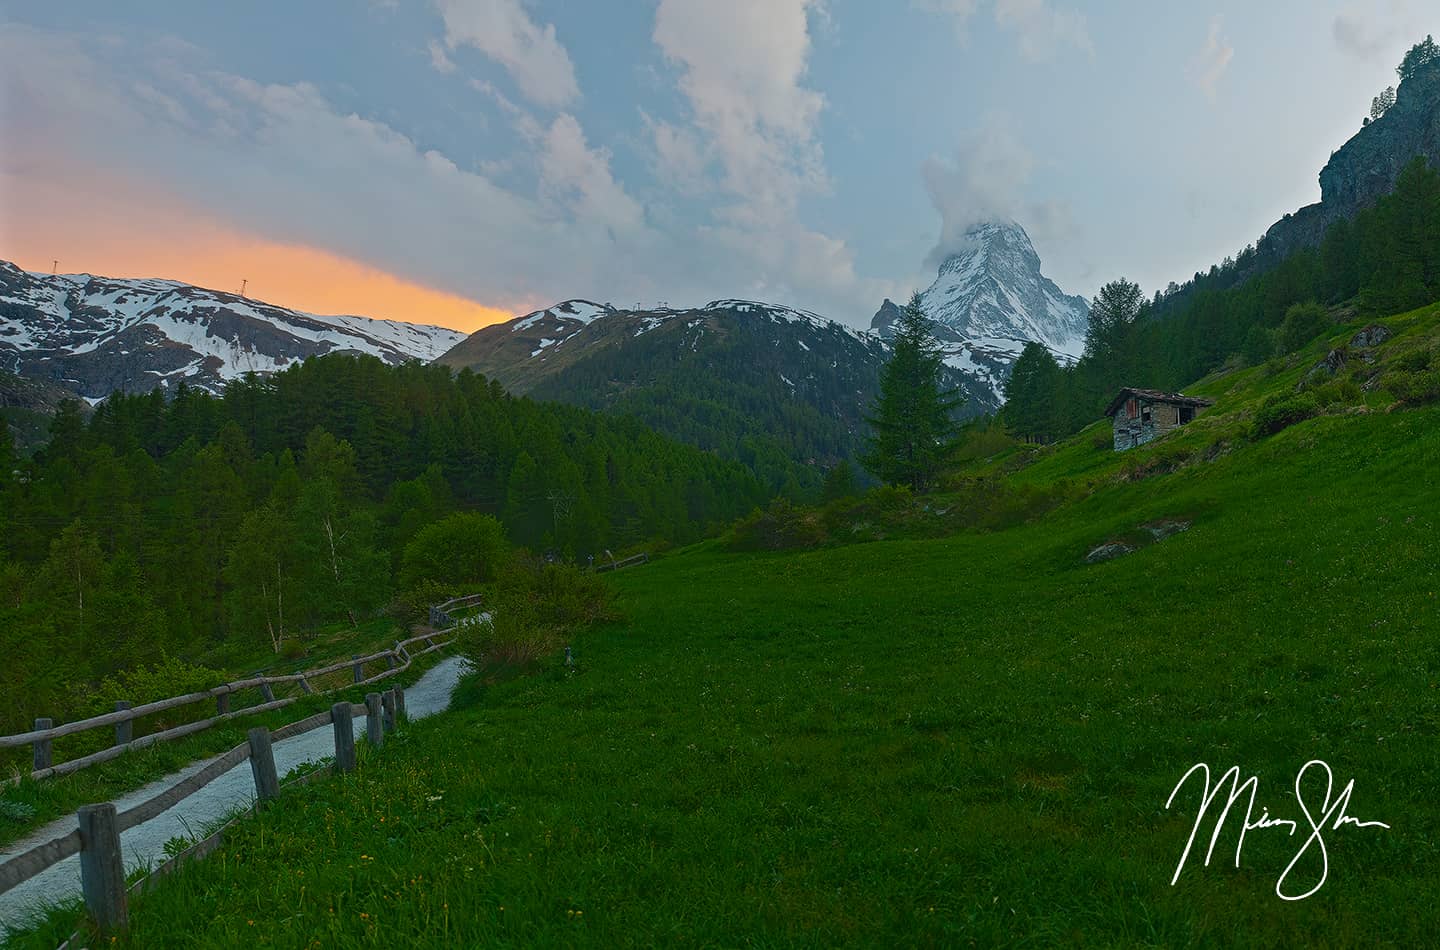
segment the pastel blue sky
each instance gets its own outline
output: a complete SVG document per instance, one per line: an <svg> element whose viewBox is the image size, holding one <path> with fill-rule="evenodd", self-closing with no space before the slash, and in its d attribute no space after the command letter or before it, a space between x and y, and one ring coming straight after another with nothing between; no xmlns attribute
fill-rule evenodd
<svg viewBox="0 0 1440 950"><path fill-rule="evenodd" d="M1284 213L1318 198L1317 170L1353 132L1407 46L1440 26L1440 15L1419 1L1281 0L1200 4L1058 0L390 0L249 0L245 4L165 0L10 4L0 16L1 258L116 275L140 266L139 248L181 280L213 271L215 249L199 232L325 256L409 286L511 312L568 298L689 305L735 295L800 306L863 326L882 299L930 283L937 259L975 218L1010 215L1028 228L1050 275L1068 292L1091 295L1102 281L1125 274L1151 291L1237 251ZM446 322L418 292L411 305L358 298L347 310ZM263 289L274 255L236 262ZM314 264L310 282L343 282Z"/></svg>

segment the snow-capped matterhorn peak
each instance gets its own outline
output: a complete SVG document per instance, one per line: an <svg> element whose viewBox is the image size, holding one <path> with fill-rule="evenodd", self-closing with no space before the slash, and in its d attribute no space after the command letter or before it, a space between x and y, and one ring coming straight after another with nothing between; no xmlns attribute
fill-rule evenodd
<svg viewBox="0 0 1440 950"><path fill-rule="evenodd" d="M942 261L936 281L920 295L922 304L945 351L948 364L981 378L999 397L1014 362L1027 342L1039 342L1051 350L1062 362L1073 362L1083 351L1089 306L1083 297L1067 295L1042 274L1040 259L1025 229L1013 221L986 221L968 227L961 246ZM888 337L900 309L887 299L872 321L872 330Z"/></svg>

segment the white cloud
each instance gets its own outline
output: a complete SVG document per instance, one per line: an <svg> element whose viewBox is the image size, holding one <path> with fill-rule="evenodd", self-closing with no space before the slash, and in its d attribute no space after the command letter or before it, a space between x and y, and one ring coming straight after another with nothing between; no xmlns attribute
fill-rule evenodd
<svg viewBox="0 0 1440 950"><path fill-rule="evenodd" d="M552 24L541 27L533 21L518 0L435 0L445 24L445 45L451 52L463 46L472 46L505 68L526 98L541 106L559 108L579 98L579 89L573 65Z"/></svg>
<svg viewBox="0 0 1440 950"><path fill-rule="evenodd" d="M802 85L810 47L807 12L815 0L735 0L721 5L704 0L660 0L653 37L667 58L681 69L679 85L689 103L696 128L714 150L723 173L722 186L752 210L762 209L777 217L791 214L801 193L822 190L828 185L815 128L824 100L819 93Z"/></svg>
<svg viewBox="0 0 1440 950"><path fill-rule="evenodd" d="M1077 11L1057 9L1043 0L996 0L994 13L997 24L1016 33L1022 53L1029 59L1037 61L1051 58L1060 49L1068 46L1093 56L1094 51L1085 17Z"/></svg>
<svg viewBox="0 0 1440 950"><path fill-rule="evenodd" d="M1222 18L1217 15L1211 19L1205 44L1189 65L1189 73L1192 79L1208 98L1214 101L1216 97L1218 84L1224 75L1233 57L1234 49L1222 31L1223 27Z"/></svg>
<svg viewBox="0 0 1440 950"><path fill-rule="evenodd" d="M1052 58L1063 48L1070 47L1093 56L1094 50L1085 15L1075 10L1057 8L1046 0L993 0L993 17L998 26L1015 34L1021 53L1034 62ZM979 11L982 0L912 0L913 5L919 9L951 18L961 42L968 39L970 21Z"/></svg>
<svg viewBox="0 0 1440 950"><path fill-rule="evenodd" d="M1362 3L1351 3L1336 16L1332 24L1332 33L1338 47L1348 54L1366 62L1382 62L1391 58L1397 63L1406 49L1433 28L1434 13L1430 0L1389 0L1378 2L1371 1Z"/></svg>
<svg viewBox="0 0 1440 950"><path fill-rule="evenodd" d="M706 171L709 163L699 136L694 129L655 119L642 111L641 116L651 138L652 162L655 173L663 184L689 194L698 194L707 190Z"/></svg>
<svg viewBox="0 0 1440 950"><path fill-rule="evenodd" d="M819 0L731 0L723 5L706 0L660 0L652 37L670 64L679 70L678 86L689 107L687 121L678 124L646 118L659 178L689 193L709 193L719 196L711 223L696 229L701 242L714 247L727 294L795 302L856 323L866 322L880 300L899 291L893 283L858 276L852 251L845 241L813 230L801 221L800 203L805 196L826 193L830 186L817 128L825 97L805 84L811 44L811 18L824 10Z"/></svg>
<svg viewBox="0 0 1440 950"><path fill-rule="evenodd" d="M455 65L448 55L443 45L437 41L431 40L428 45L428 50L433 68L437 71L443 73L451 73L456 69Z"/></svg>
<svg viewBox="0 0 1440 950"><path fill-rule="evenodd" d="M546 197L564 204L573 214L574 220L584 226L602 228L614 235L628 236L640 233L644 227L644 210L614 179L609 166L610 154L606 149L591 149L578 122L572 115L561 113L553 122L544 136L540 157L541 184Z"/></svg>
<svg viewBox="0 0 1440 950"><path fill-rule="evenodd" d="M1058 201L1034 202L1025 193L1038 162L1033 154L1005 124L996 121L965 136L954 155L946 159L931 157L922 166L922 176L932 204L941 217L941 233L924 266L933 269L952 254L964 249L967 230L974 224L991 221L1017 221L1025 228L1036 245L1067 246L1076 242L1080 229L1068 203Z"/></svg>
<svg viewBox="0 0 1440 950"><path fill-rule="evenodd" d="M968 39L968 25L971 19L978 11L980 0L913 0L913 6L927 12L952 18L958 38L963 42Z"/></svg>
<svg viewBox="0 0 1440 950"><path fill-rule="evenodd" d="M82 195L104 176L106 195L158 193L200 220L215 220L266 240L318 248L420 284L494 305L537 305L575 296L620 302L667 300L691 305L726 296L756 296L862 322L891 287L856 277L846 244L737 198L723 216L706 225L640 199L617 175L606 147L591 141L572 113L541 123L515 103L509 103L524 146L510 166L508 157L463 167L446 154L424 148L392 125L340 109L313 85L263 83L214 71L204 51L158 52L155 45L103 44L93 39L15 26L0 34L0 86L6 89L6 149L0 152L0 171L15 180L49 181Z"/></svg>

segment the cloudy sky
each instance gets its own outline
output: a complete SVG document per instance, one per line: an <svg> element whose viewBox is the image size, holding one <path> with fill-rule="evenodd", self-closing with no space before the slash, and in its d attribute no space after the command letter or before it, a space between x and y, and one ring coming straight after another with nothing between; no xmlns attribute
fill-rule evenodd
<svg viewBox="0 0 1440 950"><path fill-rule="evenodd" d="M1220 0L1207 4L1122 0L316 0L304 1L70 0L0 7L0 256L33 270L167 277L233 290L309 311L358 313L471 328L563 299L696 305L720 297L763 298L865 326L882 298L929 285L936 261L976 218L1009 215L1028 228L1050 275L1068 292L1091 295L1103 281L1125 274L1151 291L1237 251L1283 214L1318 198L1317 171L1355 130L1407 47L1440 24L1430 0Z"/></svg>

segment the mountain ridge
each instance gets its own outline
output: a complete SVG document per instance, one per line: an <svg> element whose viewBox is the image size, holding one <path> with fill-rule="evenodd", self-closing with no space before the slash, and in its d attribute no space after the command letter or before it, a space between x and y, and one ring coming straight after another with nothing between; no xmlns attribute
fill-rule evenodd
<svg viewBox="0 0 1440 950"><path fill-rule="evenodd" d="M27 272L10 262L0 261L0 367L24 376L58 383L94 403L115 391L144 392L157 388L170 389L182 382L217 393L229 381L250 372L271 373L308 356L334 352L371 354L389 363L434 359L465 335L446 328L350 315L317 315L172 280L156 278L111 278L87 274L50 275Z"/></svg>
<svg viewBox="0 0 1440 950"><path fill-rule="evenodd" d="M775 488L792 476L808 487L817 486L822 469L856 456L868 427L864 414L876 394L889 347L879 336L803 310L741 299L721 299L696 308L623 309L584 300L570 300L479 330L436 361L455 369L468 368L498 382L516 394L634 415L665 434L744 462ZM996 409L999 404L990 389L956 370L947 368L945 383L964 392L969 416Z"/></svg>

